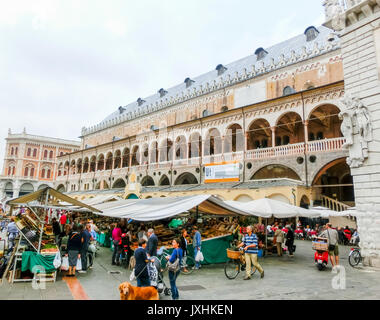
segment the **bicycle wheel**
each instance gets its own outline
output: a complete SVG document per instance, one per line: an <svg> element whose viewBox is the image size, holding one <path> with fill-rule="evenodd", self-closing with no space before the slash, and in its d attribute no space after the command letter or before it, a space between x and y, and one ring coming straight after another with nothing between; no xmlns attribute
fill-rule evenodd
<svg viewBox="0 0 380 320"><path fill-rule="evenodd" d="M237 260L230 260L228 261L227 261L224 267L224 271L227 278L231 280L235 279L238 275L240 271L240 262Z"/></svg>
<svg viewBox="0 0 380 320"><path fill-rule="evenodd" d="M195 259L189 256L185 256L184 258L183 256L181 268L181 270L180 268L181 274L187 275L190 274L194 271L195 263Z"/></svg>
<svg viewBox="0 0 380 320"><path fill-rule="evenodd" d="M353 267L355 267L361 262L362 258L359 250L355 249L357 250L352 251L352 252L349 257L349 264Z"/></svg>

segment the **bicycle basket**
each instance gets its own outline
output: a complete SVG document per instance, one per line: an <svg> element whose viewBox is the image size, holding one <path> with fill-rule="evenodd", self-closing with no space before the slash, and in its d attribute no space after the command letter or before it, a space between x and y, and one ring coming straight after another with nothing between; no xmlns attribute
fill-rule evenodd
<svg viewBox="0 0 380 320"><path fill-rule="evenodd" d="M240 259L241 254L240 253L239 251L233 251L229 249L227 249L227 257L233 260L237 260Z"/></svg>

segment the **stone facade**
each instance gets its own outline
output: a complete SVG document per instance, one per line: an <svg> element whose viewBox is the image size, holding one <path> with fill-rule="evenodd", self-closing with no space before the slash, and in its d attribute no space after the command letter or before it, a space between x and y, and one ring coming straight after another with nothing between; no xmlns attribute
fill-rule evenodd
<svg viewBox="0 0 380 320"><path fill-rule="evenodd" d="M157 95L143 99L119 109L99 124L82 130L82 147L80 151L59 157L55 186L60 190L76 194L79 198L112 189L116 191L125 188L125 197L136 194L141 197L166 196L170 193L190 194L196 191L183 191L182 187L188 185L205 188L198 192L213 192L228 200L255 198L259 196L275 196L293 204L293 188L296 195L296 204L311 204L325 196L340 200L344 190L327 186L341 183L350 172L345 162L349 152L341 147L347 142L342 135L339 104L344 95L343 71L340 44L330 29L309 27L304 34L267 49L265 58L251 56L191 80L187 79L184 84L167 90L161 89ZM246 189L224 185L220 188L206 187L204 179L205 165L212 163L220 163L237 160L240 164L240 182ZM129 189L132 175L143 188L141 193ZM330 175L329 168L343 163L347 167L336 174ZM278 182L258 186L260 193L255 192L255 184L265 180ZM169 193L164 190L170 187Z"/></svg>
<svg viewBox="0 0 380 320"><path fill-rule="evenodd" d="M35 191L46 186L53 187L56 176L57 162L57 156L74 152L80 149L80 142L32 135L26 133L26 131L20 134L12 134L10 129L6 141L6 145L5 156L3 166L3 172L0 178L0 199L7 197L17 197L23 194Z"/></svg>
<svg viewBox="0 0 380 320"><path fill-rule="evenodd" d="M365 264L380 267L380 85L379 81L380 67L380 1L372 0L358 1L346 1L346 7L336 4L336 11L340 14L327 16L326 26L333 26L340 34L341 40L346 97L341 103L346 106L345 115L347 123L345 135L350 142L347 146L350 154L348 159L354 180L356 204L358 215L357 219L361 240L362 253L365 258ZM328 6L333 5L330 0L326 2Z"/></svg>

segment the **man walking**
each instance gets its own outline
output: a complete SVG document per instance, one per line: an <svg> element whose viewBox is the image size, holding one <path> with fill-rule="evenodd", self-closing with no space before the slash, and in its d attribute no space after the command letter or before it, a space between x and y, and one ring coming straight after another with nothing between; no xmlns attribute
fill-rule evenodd
<svg viewBox="0 0 380 320"><path fill-rule="evenodd" d="M148 230L147 235L148 236L147 251L148 257L156 257L157 255L158 239L154 232L154 228L153 230L152 228Z"/></svg>
<svg viewBox="0 0 380 320"><path fill-rule="evenodd" d="M334 268L339 265L339 248L338 246L339 236L338 232L334 229L332 229L332 225L333 224L330 223L326 224L326 230L321 233L320 236L328 239L329 241L329 254L332 266Z"/></svg>
<svg viewBox="0 0 380 320"><path fill-rule="evenodd" d="M260 272L261 276L261 278L264 278L264 271L261 266L258 262L258 241L257 236L253 233L253 229L252 226L248 226L247 229L247 235L244 236L242 241L244 241L237 247L244 247L246 264L246 276L243 280L247 280L251 279L251 269L252 265Z"/></svg>
<svg viewBox="0 0 380 320"><path fill-rule="evenodd" d="M77 272L82 273L86 273L87 271L87 255L89 244L90 244L91 236L90 231L91 233L91 225L89 224L87 224L84 230L81 232L82 242L80 253L81 258L82 270ZM83 225L81 225L81 228L83 228Z"/></svg>
<svg viewBox="0 0 380 320"><path fill-rule="evenodd" d="M201 252L201 235L199 231L198 230L197 226L193 226L193 241L194 255L194 259L196 259L197 254L200 250ZM194 269L199 269L201 265L201 263L200 261L196 261Z"/></svg>

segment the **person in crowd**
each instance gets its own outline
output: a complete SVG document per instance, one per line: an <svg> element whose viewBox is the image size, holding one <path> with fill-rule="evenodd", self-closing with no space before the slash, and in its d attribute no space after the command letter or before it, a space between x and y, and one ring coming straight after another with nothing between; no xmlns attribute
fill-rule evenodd
<svg viewBox="0 0 380 320"><path fill-rule="evenodd" d="M63 211L60 217L59 222L60 220L61 232L64 232L64 226L66 225L67 221L67 216L65 211Z"/></svg>
<svg viewBox="0 0 380 320"><path fill-rule="evenodd" d="M91 233L91 225L87 224L84 228L82 224L80 228L81 232L81 240L82 244L80 252L81 257L82 269L83 270L77 272L81 273L85 273L87 272L88 262L88 248L90 244L92 237L90 231Z"/></svg>
<svg viewBox="0 0 380 320"><path fill-rule="evenodd" d="M347 225L346 227L343 232L344 232L344 234L347 240L346 243L348 244L350 241L352 237L352 233L349 227Z"/></svg>
<svg viewBox="0 0 380 320"><path fill-rule="evenodd" d="M52 220L52 224L53 232L55 236L55 241L59 248L60 246L60 240L61 234L64 232L61 229L60 223L58 222L56 218L53 218Z"/></svg>
<svg viewBox="0 0 380 320"><path fill-rule="evenodd" d="M122 233L127 233L128 229L127 231L127 224L126 219L121 219L120 224L120 226Z"/></svg>
<svg viewBox="0 0 380 320"><path fill-rule="evenodd" d="M143 239L144 239L147 243L148 239L146 232L146 228L144 224L141 224L140 227L139 231L137 235L138 236L138 240Z"/></svg>
<svg viewBox="0 0 380 320"><path fill-rule="evenodd" d="M142 239L138 240L138 248L135 250L134 255L136 261L135 270L135 275L137 279L137 286L140 287L148 287L150 286L150 282L147 264L149 263L149 260L147 256L146 249L147 244L146 243L145 239Z"/></svg>
<svg viewBox="0 0 380 320"><path fill-rule="evenodd" d="M174 249L170 257L168 255L166 258L170 263L174 263L177 259L179 259L179 263L181 263L183 256L183 252L181 248L179 247L180 241L181 240L175 239L172 242L173 249ZM169 278L170 282L172 297L173 300L178 300L179 298L179 294L178 289L176 285L176 281L180 272L180 267L177 272L171 271L169 269L168 275L169 273Z"/></svg>
<svg viewBox="0 0 380 320"><path fill-rule="evenodd" d="M112 237L114 248L113 254L112 257L112 265L120 265L120 261L119 263L120 257L120 249L121 238L122 232L120 226L120 221L113 230L112 233Z"/></svg>
<svg viewBox="0 0 380 320"><path fill-rule="evenodd" d="M247 233L243 238L242 243L237 247L243 247L245 252L246 270L246 275L244 279L244 280L248 280L251 279L251 270L252 266L257 269L260 273L262 279L264 276L264 271L260 264L258 262L258 240L257 236L253 233L253 229L252 226L248 226L247 229Z"/></svg>
<svg viewBox="0 0 380 320"><path fill-rule="evenodd" d="M81 256L80 257L80 252L82 244L82 239L77 225L74 225L68 239L67 247L69 264L68 277L75 277L77 262L77 261Z"/></svg>
<svg viewBox="0 0 380 320"><path fill-rule="evenodd" d="M338 227L337 229L339 242L340 244L345 245L347 243L347 239L345 235L344 231L342 227Z"/></svg>
<svg viewBox="0 0 380 320"><path fill-rule="evenodd" d="M182 250L184 259L187 255L187 245L188 243L186 237L187 239L188 234L186 229L184 227L181 232L181 236L179 242L180 240L180 247ZM188 271L185 265L183 272L184 271L186 274Z"/></svg>
<svg viewBox="0 0 380 320"><path fill-rule="evenodd" d="M202 243L200 231L199 233L197 226L193 226L193 241L194 255L194 259L197 255L198 251L201 251L201 243ZM199 269L201 266L201 261L200 263L199 261L195 263L195 269Z"/></svg>
<svg viewBox="0 0 380 320"><path fill-rule="evenodd" d="M328 239L329 241L329 254L332 266L334 267L339 265L339 248L338 244L339 238L338 232L336 230L332 229L332 225L333 224L329 223L326 226L326 230L322 232L320 236Z"/></svg>
<svg viewBox="0 0 380 320"><path fill-rule="evenodd" d="M294 255L293 248L294 250L294 237L295 239L294 230L294 226L290 225L286 226L287 230L288 228L288 232L286 235L286 241L285 245L287 246L289 253L290 257L293 257Z"/></svg>
<svg viewBox="0 0 380 320"><path fill-rule="evenodd" d="M358 233L357 229L355 229L351 239L350 243L354 245L358 245L360 241L359 233Z"/></svg>
<svg viewBox="0 0 380 320"><path fill-rule="evenodd" d="M12 215L10 219L11 221L7 226L8 244L8 252L11 252L13 249L15 245L15 238L18 236L19 232L15 222L15 217L13 216Z"/></svg>
<svg viewBox="0 0 380 320"><path fill-rule="evenodd" d="M281 230L283 229L281 225L277 229L274 234L277 249L277 253L280 258L283 254L282 245L284 241L284 232Z"/></svg>
<svg viewBox="0 0 380 320"><path fill-rule="evenodd" d="M70 225L65 225L64 227L64 231L63 231L61 240L60 245L60 249L62 253L68 253L67 247L69 238L69 236L72 230Z"/></svg>
<svg viewBox="0 0 380 320"><path fill-rule="evenodd" d="M150 228L147 233L148 238L147 249L147 253L149 257L156 257L157 255L158 239L154 232L154 228Z"/></svg>

